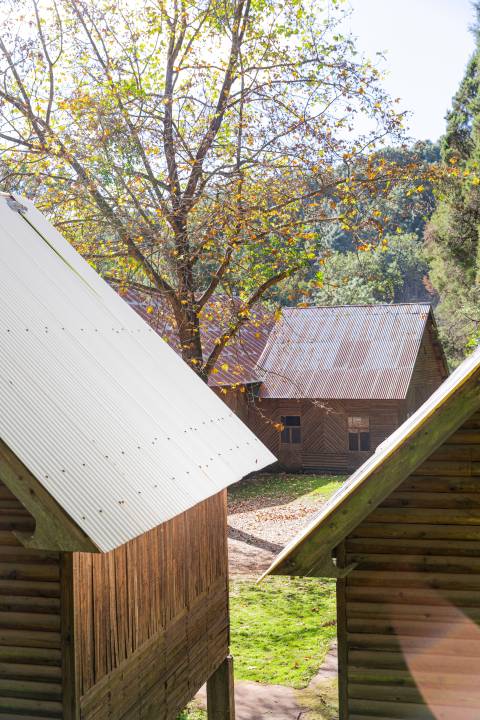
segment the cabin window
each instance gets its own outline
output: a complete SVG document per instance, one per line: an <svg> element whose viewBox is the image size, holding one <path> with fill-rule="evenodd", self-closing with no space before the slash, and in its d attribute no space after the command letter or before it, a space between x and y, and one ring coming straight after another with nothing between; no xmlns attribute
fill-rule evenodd
<svg viewBox="0 0 480 720"><path fill-rule="evenodd" d="M281 435L281 444L301 444L301 425L300 416L282 416L281 419L282 428Z"/></svg>
<svg viewBox="0 0 480 720"><path fill-rule="evenodd" d="M351 416L353 417L348 417L348 446L350 451L370 451L370 433L369 418L367 417Z"/></svg>

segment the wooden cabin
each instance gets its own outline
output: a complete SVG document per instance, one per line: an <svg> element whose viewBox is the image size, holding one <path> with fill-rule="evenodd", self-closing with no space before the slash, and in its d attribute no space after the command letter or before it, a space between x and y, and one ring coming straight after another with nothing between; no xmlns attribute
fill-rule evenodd
<svg viewBox="0 0 480 720"><path fill-rule="evenodd" d="M281 466L286 470L347 472L359 467L392 432L429 397L448 375L448 369L429 304L393 304L389 305L284 308L281 317L274 327L257 364L258 387L247 398L254 396L242 418L277 457Z"/></svg>
<svg viewBox="0 0 480 720"><path fill-rule="evenodd" d="M229 644L226 486L274 459L261 443L128 305L90 267L27 200L0 195L0 388L0 720L173 720L204 683L208 683L209 718L234 720Z"/></svg>
<svg viewBox="0 0 480 720"><path fill-rule="evenodd" d="M280 467L290 471L350 471L361 465L396 428L423 403L449 374L430 304L417 304L284 308L276 323L266 307L257 308L238 336L226 347L208 383L278 458ZM171 314L161 298L147 297L134 290L127 290L124 298L179 352L178 341ZM214 296L202 314L201 325L202 345L207 356L215 341L227 328L229 319L235 310L230 299Z"/></svg>
<svg viewBox="0 0 480 720"><path fill-rule="evenodd" d="M340 720L476 720L480 713L480 349L467 359L410 419L405 422L349 480L278 557L268 572L277 574L336 577L337 594Z"/></svg>

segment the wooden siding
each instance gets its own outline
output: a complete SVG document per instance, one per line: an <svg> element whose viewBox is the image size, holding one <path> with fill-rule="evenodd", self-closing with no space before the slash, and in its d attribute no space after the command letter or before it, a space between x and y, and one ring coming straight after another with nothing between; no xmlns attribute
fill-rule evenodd
<svg viewBox="0 0 480 720"><path fill-rule="evenodd" d="M412 414L416 409L422 405L447 377L447 373L440 345L436 337L436 332L429 322L426 329L418 354L407 396L406 403L406 410L408 414Z"/></svg>
<svg viewBox="0 0 480 720"><path fill-rule="evenodd" d="M372 718L431 720L450 720L468 709L480 712L477 690L476 700L472 700L472 690L477 688L480 663L480 643L478 639L480 616L480 415L475 415L467 422L346 539L346 563L357 563L357 567L337 586L345 607L346 627L339 632L340 651L345 660L347 678L341 711L341 720L366 720Z"/></svg>
<svg viewBox="0 0 480 720"><path fill-rule="evenodd" d="M215 389L228 406L239 416L279 460L279 464L283 469L295 471L332 470L347 473L359 467L385 439L438 388L448 374L444 358L433 324L428 322L419 350L406 399L402 400L341 400L260 399L246 387ZM352 452L348 450L347 417L353 415L364 415L370 417L371 435L371 452ZM301 415L302 441L301 446L281 444L278 426L284 415Z"/></svg>
<svg viewBox="0 0 480 720"><path fill-rule="evenodd" d="M75 554L73 558L77 667L79 675L82 720L172 720L225 657L228 651L228 607L226 525L226 493L222 492L148 533L106 555Z"/></svg>
<svg viewBox="0 0 480 720"><path fill-rule="evenodd" d="M261 400L254 406L249 406L248 425L276 456L282 467L288 470L333 470L348 472L360 466L372 453L379 444L398 427L405 417L405 401L344 401L324 400L310 401L288 400ZM348 416L369 416L370 422L371 452L351 452L348 448L348 431L347 422ZM302 445L286 445L280 443L280 433L276 426L284 415L301 415Z"/></svg>
<svg viewBox="0 0 480 720"><path fill-rule="evenodd" d="M0 481L0 720L31 720L35 718L62 719L62 667L60 623L60 563L58 553L25 549L14 536L14 531L34 533L34 522L32 517L6 487Z"/></svg>
<svg viewBox="0 0 480 720"><path fill-rule="evenodd" d="M247 423L248 417L248 411L249 401L251 398L251 391L248 386L239 386L235 388L225 387L213 387L212 389L218 397L220 397L227 405L243 422Z"/></svg>

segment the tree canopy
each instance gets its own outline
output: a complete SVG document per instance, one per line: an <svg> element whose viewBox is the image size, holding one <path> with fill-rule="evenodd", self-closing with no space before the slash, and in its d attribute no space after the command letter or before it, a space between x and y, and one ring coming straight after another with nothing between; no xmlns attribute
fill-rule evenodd
<svg viewBox="0 0 480 720"><path fill-rule="evenodd" d="M442 141L442 160L446 170L436 191L437 207L426 232L426 240L430 258L432 281L440 295L441 301L437 311L444 340L449 354L457 361L462 358L468 346L476 343L480 335L480 266L479 261L480 241L480 180L479 176L480 160L480 26L478 22L474 30L477 47L467 66L465 74L453 99L451 109L448 114L446 133ZM480 3L476 3L477 17L480 21Z"/></svg>
<svg viewBox="0 0 480 720"><path fill-rule="evenodd" d="M247 320L254 305L284 281L320 261L325 250L324 229L335 221L343 231L359 234L367 227L382 235L382 212L375 209L375 196L386 198L398 182L414 184L408 170L377 149L386 137L399 138L402 120L383 91L378 69L359 57L352 39L339 32L344 13L341 0L136 0L7 0L0 43L0 139L4 166L3 187L28 186L35 198L87 258L121 290L129 286L164 298L170 305L184 358L204 377L208 376L225 346ZM204 357L199 330L201 311L217 292L233 299L212 350ZM364 117L363 132L356 132L358 118Z"/></svg>

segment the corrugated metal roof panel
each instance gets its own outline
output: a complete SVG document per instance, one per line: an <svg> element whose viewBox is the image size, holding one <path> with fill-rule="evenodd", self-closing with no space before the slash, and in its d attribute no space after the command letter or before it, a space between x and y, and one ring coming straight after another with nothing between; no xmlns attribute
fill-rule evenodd
<svg viewBox="0 0 480 720"><path fill-rule="evenodd" d="M263 378L261 397L268 398L360 399L402 399L406 396L430 310L429 304L394 304L394 305L285 308L279 321L272 331L257 365L257 375Z"/></svg>
<svg viewBox="0 0 480 720"><path fill-rule="evenodd" d="M373 510L370 500L363 504L357 502L353 512L349 512L347 506L350 500L360 488L370 480L377 481L379 469L388 472L389 462L395 458L409 439L422 433L422 442L426 456L436 448L450 436L449 426L443 419L443 425L435 427L434 422L439 412L448 401L462 391L466 383L472 378L476 378L477 386L480 375L480 347L459 366L451 374L420 408L383 442L377 448L374 454L355 472L287 545L278 555L264 575L268 575L282 567L293 558L305 540L317 530L324 528L324 537L329 541L323 547L316 537L320 553L324 553L326 558L338 542L338 538L332 539L334 529L342 526L342 519L338 524L334 517L349 518L351 522L358 515L358 523ZM455 429L459 427L454 414L449 419ZM409 474L408 466L404 475Z"/></svg>
<svg viewBox="0 0 480 720"><path fill-rule="evenodd" d="M106 284L29 202L25 217L9 208L5 197L0 197L0 276L2 299L0 306L0 382L2 405L0 412L0 437L71 517L102 551L109 551L187 509L249 473L274 461L274 457L212 391L195 375L166 343Z"/></svg>
<svg viewBox="0 0 480 720"><path fill-rule="evenodd" d="M208 381L209 386L216 387L259 382L256 366L260 356L264 349L274 321L272 313L261 304L251 311L248 322L241 327L235 338L226 345ZM180 350L177 330L171 309L167 301L157 295L142 293L135 289L129 288L120 294L162 338L179 354ZM229 320L236 320L239 303L237 299L215 294L203 309L200 318L200 331L204 355L206 359L214 347L216 341L229 327Z"/></svg>

